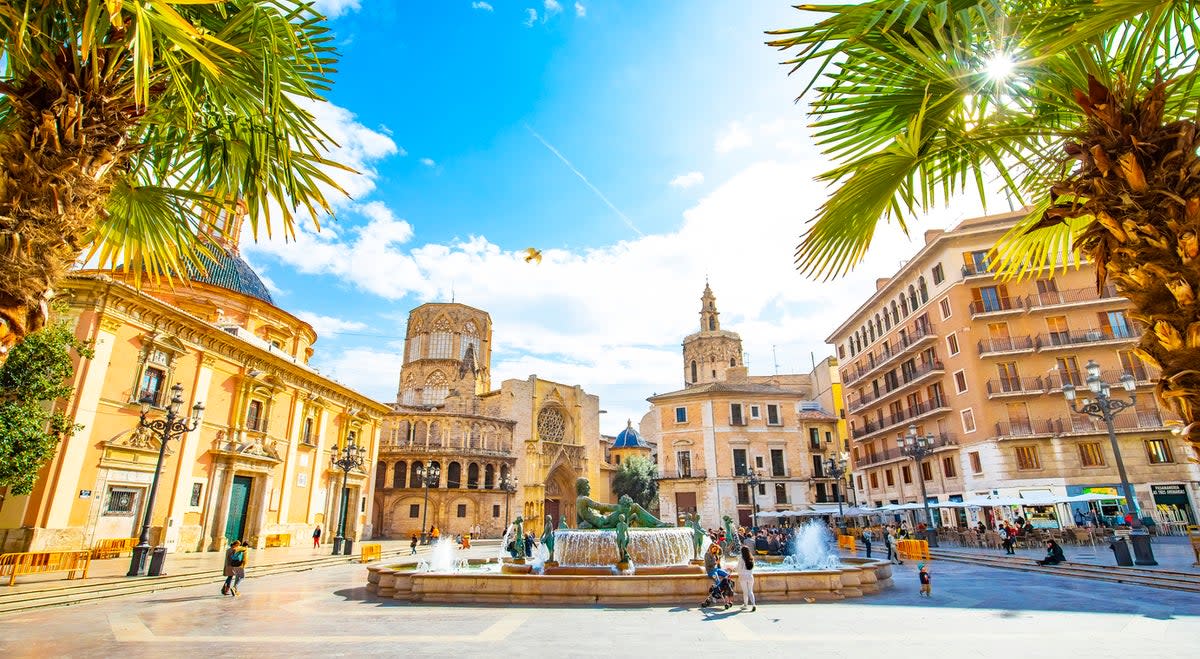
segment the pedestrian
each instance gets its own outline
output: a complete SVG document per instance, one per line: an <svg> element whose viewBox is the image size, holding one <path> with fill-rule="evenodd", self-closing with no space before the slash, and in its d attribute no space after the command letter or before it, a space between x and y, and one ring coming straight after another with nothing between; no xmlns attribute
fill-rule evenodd
<svg viewBox="0 0 1200 659"><path fill-rule="evenodd" d="M322 533L320 525L317 525L314 530L312 534L313 542L313 548L315 549L319 547L320 540Z"/></svg>
<svg viewBox="0 0 1200 659"><path fill-rule="evenodd" d="M437 526L432 526L430 535L431 539L431 542L435 544L439 540L440 536L440 531Z"/></svg>
<svg viewBox="0 0 1200 659"><path fill-rule="evenodd" d="M862 530L861 538L865 548L867 558L871 558L873 534L869 528Z"/></svg>
<svg viewBox="0 0 1200 659"><path fill-rule="evenodd" d="M896 547L892 527L890 526L884 529L884 537L888 560L902 566L903 562L899 557Z"/></svg>
<svg viewBox="0 0 1200 659"><path fill-rule="evenodd" d="M417 554L418 536L415 532L411 535L410 550L410 555L413 555Z"/></svg>
<svg viewBox="0 0 1200 659"><path fill-rule="evenodd" d="M753 573L754 565L754 561L750 549L744 545L741 548L740 557L737 568L738 584L742 591L743 602L742 609L749 605L752 612L756 611L756 605L754 593L754 577Z"/></svg>
<svg viewBox="0 0 1200 659"><path fill-rule="evenodd" d="M242 542L235 539L226 552L223 570L223 574L226 578L221 591L223 595L238 596L237 587L245 576L244 569L246 562L246 545Z"/></svg>
<svg viewBox="0 0 1200 659"><path fill-rule="evenodd" d="M716 543L711 543L709 549L705 556L705 567L706 575L710 578L714 578L717 570L720 566L720 546Z"/></svg>
<svg viewBox="0 0 1200 659"><path fill-rule="evenodd" d="M1037 561L1037 565L1054 565L1065 562L1065 555L1061 546L1056 541L1047 539L1045 543L1047 553L1044 559Z"/></svg>
<svg viewBox="0 0 1200 659"><path fill-rule="evenodd" d="M918 565L918 573L920 585L920 595L927 597L931 597L931 576L924 562Z"/></svg>

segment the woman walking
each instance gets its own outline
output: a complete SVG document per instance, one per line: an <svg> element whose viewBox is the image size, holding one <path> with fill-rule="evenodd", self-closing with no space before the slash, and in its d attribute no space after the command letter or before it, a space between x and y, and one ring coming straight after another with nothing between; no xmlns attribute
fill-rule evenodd
<svg viewBox="0 0 1200 659"><path fill-rule="evenodd" d="M245 574L244 569L247 554L245 545L240 541L235 540L230 546L225 555L223 574L226 578L221 591L223 595L238 595L237 587L244 578Z"/></svg>
<svg viewBox="0 0 1200 659"><path fill-rule="evenodd" d="M737 568L738 583L742 591L743 603L742 609L745 609L748 604L751 608L751 612L756 611L756 605L754 591L754 577L753 573L754 565L754 561L750 549L746 545L742 545Z"/></svg>

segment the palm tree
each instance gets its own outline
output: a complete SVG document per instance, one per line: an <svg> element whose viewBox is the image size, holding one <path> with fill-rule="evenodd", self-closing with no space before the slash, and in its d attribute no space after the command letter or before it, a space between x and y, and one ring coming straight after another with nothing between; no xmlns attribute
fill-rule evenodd
<svg viewBox="0 0 1200 659"><path fill-rule="evenodd" d="M64 273L81 258L94 259L101 268L123 263L136 277L180 274L208 251L196 236L217 231L212 221L221 210L243 204L255 233L276 215L284 232L293 233L296 214L302 211L314 219L329 207L324 195L340 191L329 172L339 166L322 156L331 142L303 107L328 89L336 57L323 18L301 0L0 0L0 235L0 353L45 323L47 302Z"/></svg>
<svg viewBox="0 0 1200 659"><path fill-rule="evenodd" d="M1200 441L1200 239L1200 130L1197 79L1200 2L1184 0L946 0L935 2L876 0L858 4L797 7L823 16L813 25L774 32L770 45L790 52L787 64L809 81L803 92L816 91L811 110L817 143L836 165L820 178L836 186L805 233L795 255L798 269L811 276L826 278L843 274L863 259L879 220L895 220L905 229L915 214L967 193L1005 196L1030 210L994 248L1001 277L1037 276L1090 259L1096 266L1098 288L1111 281L1133 303L1135 318L1149 328L1136 350L1141 359L1162 369L1157 395L1185 421L1182 431L1192 442Z"/></svg>

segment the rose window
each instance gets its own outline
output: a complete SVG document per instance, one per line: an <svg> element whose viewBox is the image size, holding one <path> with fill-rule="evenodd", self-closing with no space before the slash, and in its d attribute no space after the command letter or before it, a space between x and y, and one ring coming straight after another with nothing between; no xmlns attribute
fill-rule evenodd
<svg viewBox="0 0 1200 659"><path fill-rule="evenodd" d="M557 409L548 407L543 409L539 414L537 426L540 439L544 441L558 442L562 442L565 432L565 421L561 412Z"/></svg>

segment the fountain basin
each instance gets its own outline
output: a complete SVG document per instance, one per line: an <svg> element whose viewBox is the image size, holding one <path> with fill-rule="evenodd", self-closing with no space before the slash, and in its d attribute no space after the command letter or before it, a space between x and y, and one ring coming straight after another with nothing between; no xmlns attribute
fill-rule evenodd
<svg viewBox="0 0 1200 659"><path fill-rule="evenodd" d="M639 571L648 566L665 566L686 564L694 555L693 531L688 528L663 527L659 528L628 528L628 552L633 564ZM560 529L555 531L554 559L561 564L569 566L607 566L616 564L619 560L615 531L590 529Z"/></svg>
<svg viewBox="0 0 1200 659"><path fill-rule="evenodd" d="M707 594L711 581L701 573L685 574L645 574L645 568L635 574L613 575L610 567L608 573L525 575L494 573L459 573L413 572L414 564L388 566L368 566L368 590L379 596L414 602L441 603L485 603L539 605L593 605L698 604ZM877 559L842 558L843 565L837 569L796 571L775 569L755 571L755 598L764 602L784 602L811 599L827 601L864 596L892 586L892 567L889 562Z"/></svg>

